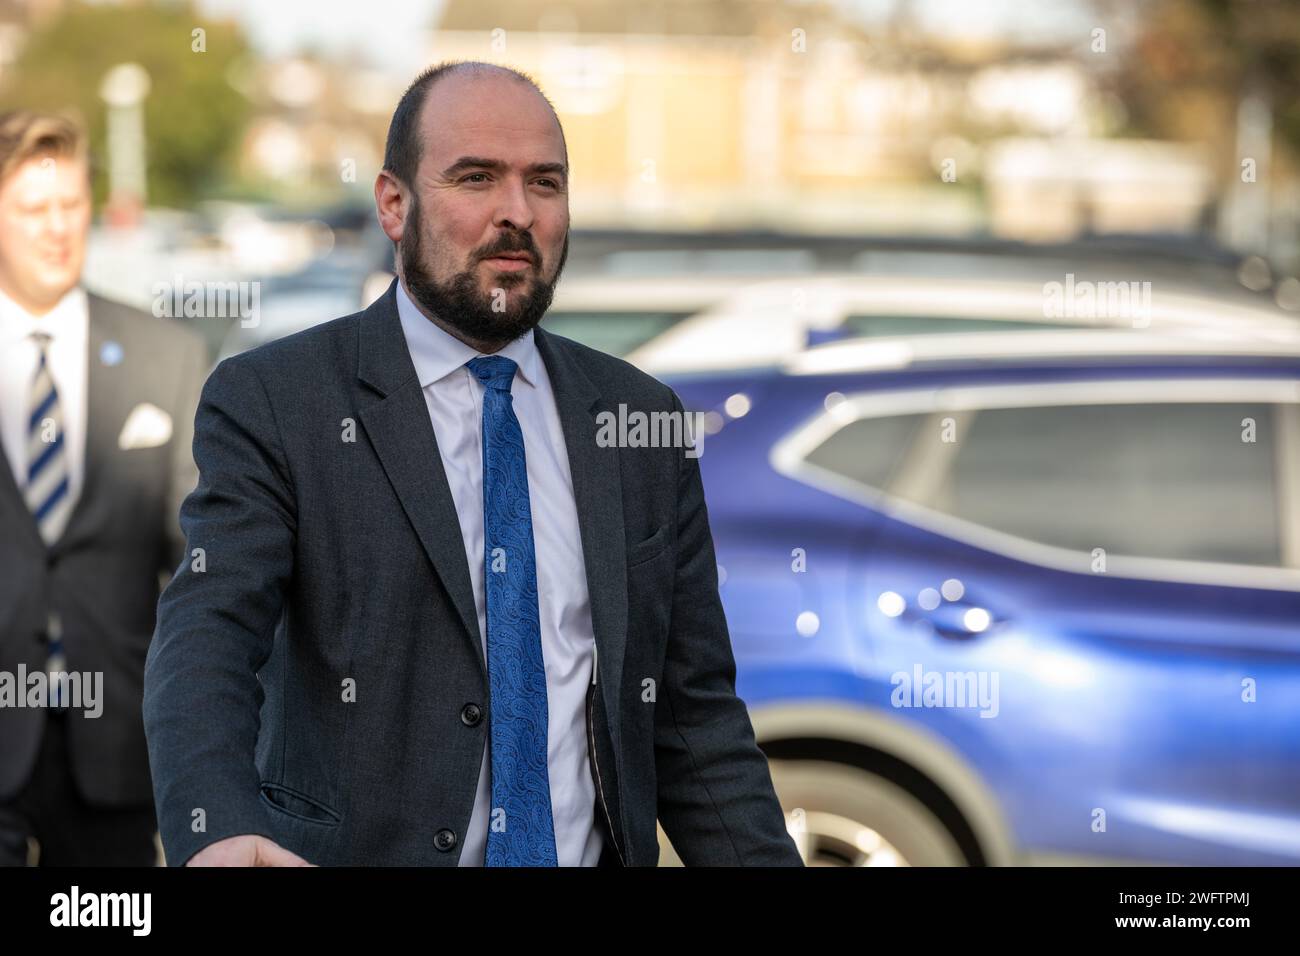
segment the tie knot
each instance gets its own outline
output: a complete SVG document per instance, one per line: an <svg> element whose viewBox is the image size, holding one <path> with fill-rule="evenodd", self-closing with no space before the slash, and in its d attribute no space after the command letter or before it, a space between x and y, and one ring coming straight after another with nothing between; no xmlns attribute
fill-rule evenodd
<svg viewBox="0 0 1300 956"><path fill-rule="evenodd" d="M43 331L37 331L31 333L30 337L33 339L39 351L44 352L47 348L52 338L50 333Z"/></svg>
<svg viewBox="0 0 1300 956"><path fill-rule="evenodd" d="M518 366L513 360L503 356L482 356L468 361L467 366L485 387L509 392Z"/></svg>

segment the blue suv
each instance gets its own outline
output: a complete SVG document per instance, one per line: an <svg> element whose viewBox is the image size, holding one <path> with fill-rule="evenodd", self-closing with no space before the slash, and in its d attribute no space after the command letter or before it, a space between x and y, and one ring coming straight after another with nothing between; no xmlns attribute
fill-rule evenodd
<svg viewBox="0 0 1300 956"><path fill-rule="evenodd" d="M885 865L1142 863L1247 865L1300 863L1300 339L1101 330L849 340L807 349L782 366L665 377L689 407L712 420L701 458L723 598L736 656L738 693L746 700L791 828L810 865Z"/></svg>

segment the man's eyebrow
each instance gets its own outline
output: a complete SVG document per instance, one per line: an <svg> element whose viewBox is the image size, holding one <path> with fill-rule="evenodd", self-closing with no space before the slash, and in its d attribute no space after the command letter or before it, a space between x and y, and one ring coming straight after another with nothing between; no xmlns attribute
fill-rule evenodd
<svg viewBox="0 0 1300 956"><path fill-rule="evenodd" d="M462 156L443 171L443 176L449 178L468 169L487 169L499 172L507 168L507 164L500 160L471 156ZM533 163L524 169L526 173L552 173L567 177L567 168L565 164L556 162Z"/></svg>

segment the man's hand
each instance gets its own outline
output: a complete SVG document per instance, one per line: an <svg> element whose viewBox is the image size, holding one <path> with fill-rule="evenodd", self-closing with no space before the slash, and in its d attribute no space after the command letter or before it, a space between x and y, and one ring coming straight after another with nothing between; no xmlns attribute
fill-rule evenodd
<svg viewBox="0 0 1300 956"><path fill-rule="evenodd" d="M199 851L187 862L185 866L230 866L237 867L314 866L271 840L257 835L240 835L218 841Z"/></svg>

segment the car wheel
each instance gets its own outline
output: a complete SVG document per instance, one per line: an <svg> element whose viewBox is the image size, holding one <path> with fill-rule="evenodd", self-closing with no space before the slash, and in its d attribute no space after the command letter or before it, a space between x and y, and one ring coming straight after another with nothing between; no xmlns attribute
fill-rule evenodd
<svg viewBox="0 0 1300 956"><path fill-rule="evenodd" d="M966 866L967 860L949 831L927 806L901 787L880 776L855 767L830 762L775 760L769 762L773 783L786 816L788 828L807 866Z"/></svg>

